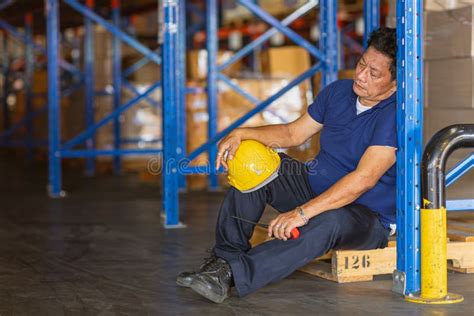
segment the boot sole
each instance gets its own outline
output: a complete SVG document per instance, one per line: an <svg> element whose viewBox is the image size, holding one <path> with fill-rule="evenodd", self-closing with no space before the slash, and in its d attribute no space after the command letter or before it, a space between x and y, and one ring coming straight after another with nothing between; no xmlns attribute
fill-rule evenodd
<svg viewBox="0 0 474 316"><path fill-rule="evenodd" d="M192 283L191 284L190 288L202 296L206 298L215 303L222 303L228 296L229 295L225 295L224 297L220 296L209 290L205 283L200 281L199 279L194 279Z"/></svg>
<svg viewBox="0 0 474 316"><path fill-rule="evenodd" d="M191 286L192 281L190 282L183 282L178 280L177 279L176 284L182 287L190 288Z"/></svg>

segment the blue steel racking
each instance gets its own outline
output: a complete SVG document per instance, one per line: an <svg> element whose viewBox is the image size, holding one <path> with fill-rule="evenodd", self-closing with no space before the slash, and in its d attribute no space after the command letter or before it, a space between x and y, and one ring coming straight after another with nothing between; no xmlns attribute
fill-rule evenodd
<svg viewBox="0 0 474 316"><path fill-rule="evenodd" d="M59 137L59 66L78 74L76 68L58 59L59 33L58 0L45 0L47 13L49 142L49 181L51 197L61 196L61 157L95 157L99 155L111 155L115 157L114 164L118 169L121 155L140 153L161 153L161 150L120 150L120 141L115 141L115 150L71 150L74 146L91 138L94 132L109 121L115 121L121 113L143 99L156 103L148 98L149 93L162 85L163 93L163 164L162 168L163 186L163 210L165 217L165 228L183 227L179 220L179 207L178 192L183 186L183 174L209 173L209 183L211 190L217 187L217 173L213 168L216 157L216 143L224 136L298 84L310 77L318 71L322 71L322 84L326 85L337 78L337 50L336 1L320 0L321 41L319 49L304 39L287 27L292 21L317 5L318 1L310 1L280 22L249 0L235 0L273 27L253 42L247 45L221 66L216 64L217 47L217 0L206 0L207 23L208 75L207 87L209 107L209 141L187 155L184 149L184 96L188 91L184 85L185 19L185 0L163 0L161 9L163 13L162 82L157 82L143 93L139 93L127 82L126 77L150 61L160 64L162 60L156 51L151 51L119 28L119 10L113 11L113 23L109 23L76 0L63 1L91 21L101 25L115 36L115 45L120 39L145 55L143 59L122 72L114 67L114 83L115 93L121 86L135 92L137 96L124 104L119 105L115 94L115 109L109 116L94 124L90 123L87 129L76 137L61 144ZM397 269L394 274L394 290L408 296L420 290L419 217L421 197L420 190L420 162L423 144L422 139L423 105L422 14L423 6L422 1L398 0L397 5L397 33L399 49L397 63L398 90L397 95L399 102L397 118L399 143L400 148L397 154ZM220 72L224 69L256 48L278 31L306 49L319 62L268 99L260 102L236 85ZM217 96L217 80L223 81L257 106L218 134L216 126ZM364 12L366 25L364 39L379 23L379 1L366 0ZM447 173L446 182L448 186L474 167L474 153ZM474 210L474 200L447 201L448 210ZM202 153L209 151L210 165L190 167L188 163ZM117 66L119 51L114 44L114 66ZM17 32L0 20L0 26L10 32ZM116 128L116 135L121 132ZM86 72L85 77L91 74Z"/></svg>
<svg viewBox="0 0 474 316"><path fill-rule="evenodd" d="M61 159L65 157L82 157L87 158L86 171L91 174L95 171L93 158L100 156L114 156L114 169L117 174L120 170L120 156L131 154L160 154L162 149L120 149L121 143L129 140L122 140L120 136L119 115L143 99L155 106L160 106L147 96L161 86L161 82L155 82L141 94L136 88L127 81L126 77L143 66L150 61L160 64L162 59L157 52L151 50L120 29L120 0L111 0L112 16L112 24L93 11L94 1L88 0L85 6L76 0L64 0L63 2L84 16L85 28L85 69L84 73L86 97L86 129L78 135L62 143L59 139L59 108L56 104L59 96L56 92L57 82L58 65L52 61L58 51L59 46L58 37L59 18L58 13L59 0L47 0L47 31L48 53L48 85L49 111L53 113L49 117L49 152L50 170L49 194L53 197L62 196L61 183ZM93 40L92 23L98 24L114 35L113 44L113 90L114 110L108 115L96 123L93 118L93 109L94 97L98 93L94 91L93 70ZM94 142L94 133L109 122L114 122L114 150L96 150ZM122 72L120 62L121 58L120 41L124 42L144 55L143 59ZM120 96L121 86L135 93L135 97L120 105ZM86 148L82 150L73 149L75 146L86 142Z"/></svg>

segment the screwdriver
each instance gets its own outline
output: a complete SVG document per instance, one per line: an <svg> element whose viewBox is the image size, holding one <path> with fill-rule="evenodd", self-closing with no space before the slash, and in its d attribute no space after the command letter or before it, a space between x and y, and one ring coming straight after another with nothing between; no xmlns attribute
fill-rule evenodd
<svg viewBox="0 0 474 316"><path fill-rule="evenodd" d="M246 222L252 224L265 228L268 228L269 226L268 224L264 224L258 223L245 219L235 216L231 216L231 217L240 221ZM295 239L299 238L300 234L299 230L296 227L291 230L290 235L291 236L290 239Z"/></svg>

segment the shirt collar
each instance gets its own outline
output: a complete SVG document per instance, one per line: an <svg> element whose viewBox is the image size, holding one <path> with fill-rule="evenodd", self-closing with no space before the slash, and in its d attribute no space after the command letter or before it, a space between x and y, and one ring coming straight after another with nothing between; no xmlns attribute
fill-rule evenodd
<svg viewBox="0 0 474 316"><path fill-rule="evenodd" d="M393 94L386 99L385 99L381 101L377 104L372 107L372 109L379 108L383 108L392 103L396 101L396 92L394 92ZM356 104L358 95L357 97L351 86L351 89L352 95L351 99L354 103L355 104Z"/></svg>

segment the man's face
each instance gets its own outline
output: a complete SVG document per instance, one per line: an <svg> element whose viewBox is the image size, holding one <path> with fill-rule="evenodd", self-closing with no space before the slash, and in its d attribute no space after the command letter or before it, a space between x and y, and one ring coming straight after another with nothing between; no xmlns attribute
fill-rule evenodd
<svg viewBox="0 0 474 316"><path fill-rule="evenodd" d="M392 80L390 71L391 59L372 47L369 47L359 61L356 67L354 78L353 90L358 95L365 105L374 105L383 100L389 97L392 93L396 91L396 80Z"/></svg>

